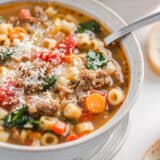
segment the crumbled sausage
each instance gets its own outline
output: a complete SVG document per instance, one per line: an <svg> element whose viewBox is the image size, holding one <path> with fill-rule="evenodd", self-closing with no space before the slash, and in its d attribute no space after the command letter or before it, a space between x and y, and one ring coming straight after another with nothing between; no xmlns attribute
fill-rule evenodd
<svg viewBox="0 0 160 160"><path fill-rule="evenodd" d="M31 63L29 62L21 63L17 71L17 82L19 86L24 87L25 92L28 93L32 93L37 92L43 90L43 80L46 75L50 72L51 66L49 64L39 61L35 61Z"/></svg>
<svg viewBox="0 0 160 160"><path fill-rule="evenodd" d="M59 105L59 104L57 100L54 100L45 96L28 96L26 99L27 104L29 113L34 117L37 118L41 116L51 116L56 115L54 114L58 111Z"/></svg>
<svg viewBox="0 0 160 160"><path fill-rule="evenodd" d="M110 82L108 76L106 72L101 70L97 71L90 71L86 69L87 70L83 70L80 75L80 79L81 79L79 83L77 88L75 89L78 91L87 91L93 89L101 89L109 85Z"/></svg>

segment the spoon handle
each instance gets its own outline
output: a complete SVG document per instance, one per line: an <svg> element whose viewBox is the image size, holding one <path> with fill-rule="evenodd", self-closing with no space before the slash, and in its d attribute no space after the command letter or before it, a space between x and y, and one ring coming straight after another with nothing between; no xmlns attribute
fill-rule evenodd
<svg viewBox="0 0 160 160"><path fill-rule="evenodd" d="M150 24L157 21L160 21L160 12L158 12L150 15L137 20L137 21L134 22L130 24L125 27L124 27L108 36L104 39L104 41L106 46L110 44L114 41L123 37L126 35L127 35L132 32L142 27Z"/></svg>

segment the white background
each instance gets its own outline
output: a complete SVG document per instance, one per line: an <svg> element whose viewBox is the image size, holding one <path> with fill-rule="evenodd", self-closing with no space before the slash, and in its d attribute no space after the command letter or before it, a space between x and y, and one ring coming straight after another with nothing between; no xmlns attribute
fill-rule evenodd
<svg viewBox="0 0 160 160"><path fill-rule="evenodd" d="M148 31L151 27L146 27L136 32L136 33L141 44L143 50L143 54L145 61L145 73L144 82L142 88L141 93L138 100L131 113L131 122L130 132L127 140L124 146L120 152L114 160L142 160L144 153L149 146L157 140L160 139L160 75L159 77L152 73L148 65L146 58L146 36L148 35ZM160 0L101 0L103 1L117 12L128 22L130 22L135 19L155 10L159 6L160 8Z"/></svg>

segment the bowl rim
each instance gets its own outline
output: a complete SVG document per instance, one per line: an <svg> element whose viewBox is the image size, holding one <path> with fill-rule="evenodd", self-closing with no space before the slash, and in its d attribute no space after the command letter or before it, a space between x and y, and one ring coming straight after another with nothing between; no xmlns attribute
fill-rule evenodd
<svg viewBox="0 0 160 160"><path fill-rule="evenodd" d="M45 146L31 147L13 144L6 143L0 142L0 148L2 148L12 150L32 152L36 152L53 151L65 149L70 148L72 148L81 144L84 144L99 136L103 134L108 130L112 128L118 124L129 112L131 108L134 104L136 102L132 102L132 104L128 107L125 110L120 116L115 119L114 117L117 115L111 118L115 120L112 121L112 124L108 125L109 122L108 122L98 129L92 133L75 141L69 142L64 143L50 146ZM138 41L135 35L133 33L127 36L127 37L132 39L133 42L134 40L136 46L138 50L139 61L141 64L140 63L139 76L140 74L138 88L137 87L136 92L133 99L135 100L137 97L139 92L142 85L143 80L144 76L144 65L142 53L139 42ZM123 26L127 25L127 24L124 19L109 7L102 2L97 0L91 0L102 8L109 12L115 17L116 17ZM12 3L21 2L23 1L9 0L2 0L0 4L1 5L8 3ZM51 4L53 2L61 4L62 3L57 0L50 0ZM48 0L42 0L42 2L48 2ZM28 2L33 0L22 0ZM123 40L122 39L122 44L124 44ZM72 6L70 5L69 5L67 6ZM36 0L34 1L37 2Z"/></svg>

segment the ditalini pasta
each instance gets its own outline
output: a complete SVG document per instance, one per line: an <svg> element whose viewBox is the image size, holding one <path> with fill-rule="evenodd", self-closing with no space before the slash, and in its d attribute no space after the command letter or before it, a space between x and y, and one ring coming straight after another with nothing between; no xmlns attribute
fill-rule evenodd
<svg viewBox="0 0 160 160"><path fill-rule="evenodd" d="M31 146L42 146L53 145L76 140L89 134L108 122L118 110L123 103L127 94L130 80L130 72L128 63L123 49L119 43L110 46L106 49L103 39L110 32L95 19L77 11L54 3L25 2L13 3L0 6L0 100L0 141L15 144Z"/></svg>

